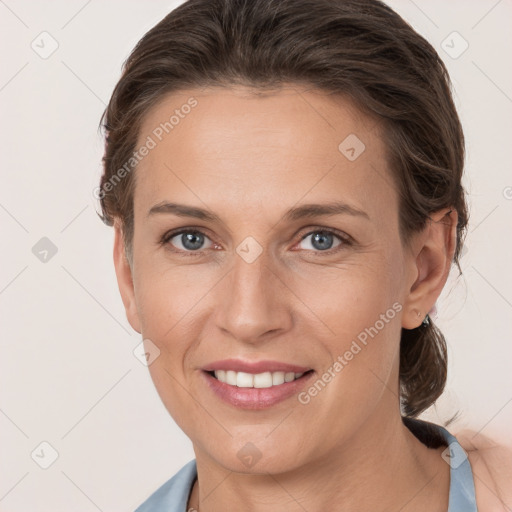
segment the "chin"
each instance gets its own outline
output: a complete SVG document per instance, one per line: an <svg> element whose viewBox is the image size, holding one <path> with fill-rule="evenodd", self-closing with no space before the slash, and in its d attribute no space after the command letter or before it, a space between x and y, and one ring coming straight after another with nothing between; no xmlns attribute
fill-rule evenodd
<svg viewBox="0 0 512 512"><path fill-rule="evenodd" d="M229 443L216 443L209 452L209 457L227 470L239 473L255 475L260 474L276 474L283 473L297 469L302 463L297 454L304 453L299 440L292 445L290 438L286 439L272 439L262 437L260 432L256 439L248 435L233 438ZM221 452L217 449L222 446ZM284 446L285 441L289 446Z"/></svg>

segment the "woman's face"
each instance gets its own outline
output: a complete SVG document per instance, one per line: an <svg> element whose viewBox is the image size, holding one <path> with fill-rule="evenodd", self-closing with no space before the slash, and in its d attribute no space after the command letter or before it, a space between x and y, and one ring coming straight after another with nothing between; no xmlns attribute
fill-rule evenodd
<svg viewBox="0 0 512 512"><path fill-rule="evenodd" d="M218 464L230 470L252 472L280 472L321 461L332 451L348 450L356 435L368 437L384 421L398 417L398 362L401 325L410 327L408 297L418 274L413 251L404 247L399 237L398 194L392 182L379 126L343 99L289 87L265 96L240 87L235 89L214 88L189 90L167 96L146 115L136 148L146 146L135 174L132 284L120 284L130 323L145 339L152 379L168 411L194 444L196 456L208 464ZM282 382L286 374L308 372L293 382ZM336 204L330 215L315 210ZM216 367L220 380L206 372ZM116 251L121 248L118 232Z"/></svg>

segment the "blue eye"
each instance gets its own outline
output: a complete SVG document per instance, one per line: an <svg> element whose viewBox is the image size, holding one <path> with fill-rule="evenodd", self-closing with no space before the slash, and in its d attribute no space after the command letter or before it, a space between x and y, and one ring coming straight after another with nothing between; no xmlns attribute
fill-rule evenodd
<svg viewBox="0 0 512 512"><path fill-rule="evenodd" d="M163 246L170 245L172 251L187 256L200 256L205 250L210 249L215 245L206 234L200 230L188 228L164 234L160 242ZM346 247L352 245L352 241L349 236L335 230L322 228L308 233L301 238L299 244L301 244L310 237L312 237L308 247L301 249L315 253L320 253L331 254L342 250Z"/></svg>
<svg viewBox="0 0 512 512"><path fill-rule="evenodd" d="M336 237L338 240L338 244L334 246L335 248L342 244L345 240L331 231L325 230L318 230L320 231L315 231L308 234L301 239L301 243L308 238L312 237L310 244L313 248L321 252L327 251L333 248L333 242L334 244Z"/></svg>
<svg viewBox="0 0 512 512"><path fill-rule="evenodd" d="M199 231L193 230L183 230L177 233L172 233L165 236L164 243L170 243L178 249L185 252L198 252L206 247L203 247L205 239L210 240L206 235ZM175 238L177 242L172 242ZM181 244L181 247L178 245Z"/></svg>

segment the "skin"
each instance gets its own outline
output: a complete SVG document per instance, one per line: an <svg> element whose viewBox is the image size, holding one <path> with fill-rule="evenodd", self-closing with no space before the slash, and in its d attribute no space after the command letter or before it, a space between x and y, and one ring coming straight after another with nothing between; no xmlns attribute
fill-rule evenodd
<svg viewBox="0 0 512 512"><path fill-rule="evenodd" d="M114 260L120 290L130 325L159 348L160 355L148 368L165 407L194 444L198 474L188 506L206 512L230 510L265 511L371 510L380 511L447 511L450 469L440 455L444 448L428 449L401 423L398 394L399 347L401 328L416 328L434 304L446 281L455 249L457 213L447 208L432 215L432 221L406 245L399 237L398 194L392 182L379 124L355 108L349 100L291 86L264 95L244 87L193 89L168 95L147 114L139 136L139 147L159 124L193 96L199 104L137 165L134 198L133 260L126 258L120 221L115 226ZM201 368L214 361L232 357L251 361L270 359L314 368L317 378L348 350L356 336L377 321L396 302L402 308L307 406L293 397L262 411L247 411L222 402L205 386ZM288 221L283 218L287 209L307 203L323 203L341 200L367 213L367 218L345 214ZM150 208L163 202L175 202L207 209L221 217L219 223L165 213L148 215ZM164 244L158 243L165 233L178 228L200 229L206 236L199 255L188 256L178 236ZM354 241L329 255L312 244L313 235L322 229L338 229ZM355 161L349 161L337 147L352 132L367 146ZM250 264L237 254L236 249L248 235L256 239L264 251ZM236 454L250 441L262 456L254 466L248 468ZM341 241L333 236L333 248Z"/></svg>

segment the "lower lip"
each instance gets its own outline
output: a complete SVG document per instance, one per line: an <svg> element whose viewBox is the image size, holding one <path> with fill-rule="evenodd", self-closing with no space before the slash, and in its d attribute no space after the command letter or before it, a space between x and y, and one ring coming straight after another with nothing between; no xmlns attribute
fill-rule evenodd
<svg viewBox="0 0 512 512"><path fill-rule="evenodd" d="M223 401L238 408L247 409L265 409L285 400L298 393L314 375L314 372L308 373L293 381L274 386L267 388L246 388L229 385L220 381L205 371L201 371L209 388Z"/></svg>

